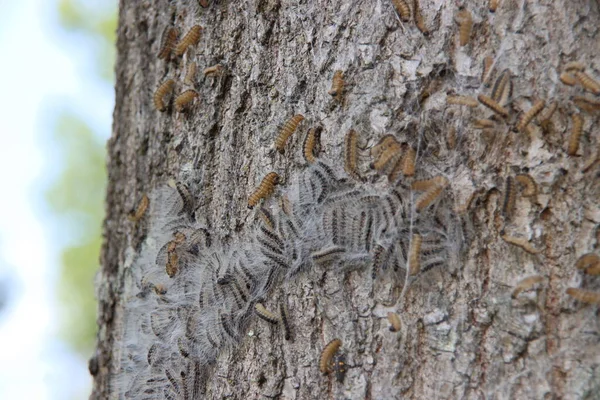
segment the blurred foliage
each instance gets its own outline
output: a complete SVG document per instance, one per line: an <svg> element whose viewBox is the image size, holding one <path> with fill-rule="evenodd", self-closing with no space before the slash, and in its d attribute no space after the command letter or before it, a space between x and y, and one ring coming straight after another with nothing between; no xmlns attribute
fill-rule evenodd
<svg viewBox="0 0 600 400"><path fill-rule="evenodd" d="M46 192L46 198L51 208L56 214L61 233L68 237L68 246L62 250L60 279L58 291L62 308L61 329L63 335L74 348L85 356L89 356L94 346L96 329L96 302L94 296L94 276L99 267L99 254L101 243L101 229L104 212L103 208L106 184L105 155L105 144L83 118L64 110L58 117L52 140L59 147L58 158L63 163L60 175ZM117 15L116 2L105 2L101 10L91 7L91 2L83 0L58 0L58 16L62 27L67 34L83 37L96 56L94 72L84 74L112 84L115 49Z"/></svg>

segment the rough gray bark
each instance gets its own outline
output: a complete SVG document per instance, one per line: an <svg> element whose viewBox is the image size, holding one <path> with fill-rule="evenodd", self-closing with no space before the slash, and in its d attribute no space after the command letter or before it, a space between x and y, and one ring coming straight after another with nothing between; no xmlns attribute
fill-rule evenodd
<svg viewBox="0 0 600 400"><path fill-rule="evenodd" d="M583 113L586 120L578 158L566 156L565 147L571 125L569 114L576 111L569 98L584 91L561 84L558 78L566 61L581 60L593 76L600 77L599 7L597 2L503 1L494 15L488 11L486 1L465 2L475 21L469 45L458 46L455 3L423 0L420 5L430 34L427 38L411 23L401 23L389 1L294 1L216 2L204 10L178 2L120 1L116 95L113 130L109 145L107 209L98 288L98 348L89 365L94 378L93 399L108 399L117 361L112 357L125 299L121 298L123 270L144 241L146 225L128 222L126 216L144 193L170 177L198 176L209 223L222 240L243 230L252 217L246 207L247 194L272 169L288 179L305 166L301 154L302 134L296 134L284 157L270 150L279 123L297 112L307 116L301 133L316 123L323 124L323 157L342 165L343 135L353 126L370 146L386 133L422 146L418 169L426 178L440 172L452 179L449 191L459 209L474 195L464 214L467 237L465 255L456 269L430 271L411 285L402 301L399 282L379 281L374 290L367 270L338 277L315 270L286 286L294 341L284 341L280 332L257 320L238 350L221 356L207 391L208 398L537 398L600 398L600 345L598 307L574 301L564 293L567 286L600 290L600 278L586 277L573 267L579 255L598 249L597 229L600 222L598 166L583 174L581 168L599 148L598 114ZM471 120L490 116L489 110L445 106L446 91L472 95L490 90L480 87L481 61L488 55L494 56L499 69L510 68L514 84L511 118L530 107L536 97L560 102L550 132L515 133L501 123L494 131L475 130ZM228 72L217 79L199 77L200 102L189 115L156 112L152 104L152 91L167 77L183 80L185 62L167 63L156 58L162 30L172 21L184 31L196 23L204 27L198 48L189 54L202 68L221 62ZM539 195L533 199L518 196L515 216L505 228L501 211L505 178L525 169L538 181ZM321 349L331 338L342 336L350 367L343 385L319 373L317 363ZM514 300L509 296L519 279L536 273L546 278L539 291ZM327 93L335 69L344 70L348 86L343 105L338 105ZM501 240L501 229L529 237L541 253L534 256ZM402 333L389 333L386 313L394 309L402 316ZM455 149L446 148L446 134L454 126L459 142ZM278 291L270 304L276 305L282 293Z"/></svg>

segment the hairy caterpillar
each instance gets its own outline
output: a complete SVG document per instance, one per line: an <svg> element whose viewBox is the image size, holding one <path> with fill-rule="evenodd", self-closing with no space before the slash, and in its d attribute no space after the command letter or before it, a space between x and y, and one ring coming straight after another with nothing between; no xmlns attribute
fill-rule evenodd
<svg viewBox="0 0 600 400"><path fill-rule="evenodd" d="M423 16L420 10L419 1L420 0L413 0L413 18L417 27L421 32L425 36L429 36L429 31L426 26L425 23Z"/></svg>
<svg viewBox="0 0 600 400"><path fill-rule="evenodd" d="M322 130L322 126L319 126L309 129L305 138L303 146L303 153L305 160L309 163L314 163L319 152L320 137Z"/></svg>
<svg viewBox="0 0 600 400"><path fill-rule="evenodd" d="M159 111L162 112L166 110L166 103L164 102L164 98L171 95L172 92L175 85L174 79L168 79L161 84L157 89L154 94L153 99L155 108Z"/></svg>
<svg viewBox="0 0 600 400"><path fill-rule="evenodd" d="M516 237L506 234L502 234L502 239L508 243L519 247L531 254L537 254L541 253L541 250L534 248L529 241L523 238Z"/></svg>
<svg viewBox="0 0 600 400"><path fill-rule="evenodd" d="M411 11L410 13L410 8L408 4L405 0L392 0L392 2L396 11L399 15L402 21L407 23L410 19Z"/></svg>
<svg viewBox="0 0 600 400"><path fill-rule="evenodd" d="M505 187L504 199L502 208L502 212L505 217L509 219L511 218L514 212L515 205L516 201L515 187L514 182L512 177L507 177Z"/></svg>
<svg viewBox="0 0 600 400"><path fill-rule="evenodd" d="M466 9L462 9L457 16L457 21L459 25L459 40L460 46L464 46L468 44L471 35L473 24L472 16L470 12Z"/></svg>
<svg viewBox="0 0 600 400"><path fill-rule="evenodd" d="M588 290L577 288L569 288L565 291L568 295L581 302L592 304L600 304L600 292L596 292Z"/></svg>
<svg viewBox="0 0 600 400"><path fill-rule="evenodd" d="M333 76L331 89L328 92L328 94L334 97L341 98L342 94L343 94L344 86L343 71L339 70L336 70Z"/></svg>
<svg viewBox="0 0 600 400"><path fill-rule="evenodd" d="M540 283L544 281L543 277L539 275L535 275L533 276L527 277L519 281L513 290L511 296L513 299L518 297L519 294L532 288L535 284Z"/></svg>
<svg viewBox="0 0 600 400"><path fill-rule="evenodd" d="M518 122L516 126L516 131L523 131L528 124L540 113L545 106L545 101L540 99L534 103L532 107L520 117Z"/></svg>
<svg viewBox="0 0 600 400"><path fill-rule="evenodd" d="M148 194L144 194L138 205L138 207L133 211L129 213L128 218L130 221L134 222L138 222L144 215L149 205L149 199L147 195Z"/></svg>
<svg viewBox="0 0 600 400"><path fill-rule="evenodd" d="M285 150L285 146L289 137L295 132L299 124L304 120L304 116L298 113L285 123L275 141L275 147L279 153L284 154Z"/></svg>
<svg viewBox="0 0 600 400"><path fill-rule="evenodd" d="M411 243L409 253L409 269L410 275L415 275L419 273L421 268L420 261L420 256L422 241L422 236L418 234L413 234L411 239Z"/></svg>
<svg viewBox="0 0 600 400"><path fill-rule="evenodd" d="M491 80L494 74L493 73L493 67L494 61L493 57L489 56L487 56L483 59L482 64L482 70L481 81L485 87L489 87L490 85Z"/></svg>
<svg viewBox="0 0 600 400"><path fill-rule="evenodd" d="M571 61L566 64L565 63L564 70L568 72L573 71L582 71L585 69L585 65L582 63L578 61Z"/></svg>
<svg viewBox="0 0 600 400"><path fill-rule="evenodd" d="M389 330L392 332L399 332L401 329L401 322L400 318L397 313L392 312L388 312L387 315L388 320L390 324Z"/></svg>
<svg viewBox="0 0 600 400"><path fill-rule="evenodd" d="M176 98L174 102L176 110L179 112L183 112L187 110L192 104L194 100L199 97L198 92L193 89L186 90L178 96Z"/></svg>
<svg viewBox="0 0 600 400"><path fill-rule="evenodd" d="M176 56L180 57L187 51L188 47L197 45L199 41L202 27L198 25L196 25L191 28L179 42L176 46L174 50Z"/></svg>
<svg viewBox="0 0 600 400"><path fill-rule="evenodd" d="M160 49L158 54L158 58L168 60L177 40L179 34L179 30L175 27L167 27L163 32L161 40Z"/></svg>
<svg viewBox="0 0 600 400"><path fill-rule="evenodd" d="M363 181L363 178L360 174L358 167L358 133L354 130L351 129L345 136L344 159L344 169L350 176L358 181Z"/></svg>
<svg viewBox="0 0 600 400"><path fill-rule="evenodd" d="M488 8L490 12L494 13L496 11L499 4L500 0L489 0Z"/></svg>
<svg viewBox="0 0 600 400"><path fill-rule="evenodd" d="M448 180L444 177L439 176L431 180L426 181L416 182L412 185L415 190L425 190L425 192L417 198L416 203L416 210L420 211L426 208L430 205L437 199L448 183Z"/></svg>
<svg viewBox="0 0 600 400"><path fill-rule="evenodd" d="M503 117L508 117L508 111L497 102L491 98L485 95L479 93L478 98L479 102L496 113L502 116Z"/></svg>
<svg viewBox="0 0 600 400"><path fill-rule="evenodd" d="M510 70L505 69L496 80L493 86L491 95L491 99L496 102L501 106L504 106L507 102L512 94L512 83Z"/></svg>
<svg viewBox="0 0 600 400"><path fill-rule="evenodd" d="M600 82L599 82L584 72L582 71L573 71L576 78L583 87L586 90L596 95L600 95Z"/></svg>
<svg viewBox="0 0 600 400"><path fill-rule="evenodd" d="M600 100L591 99L586 97L580 96L574 96L572 100L575 105L582 110L587 112L592 113L600 111Z"/></svg>
<svg viewBox="0 0 600 400"><path fill-rule="evenodd" d="M568 155L573 156L577 155L577 152L579 148L580 139L583 129L583 125L584 121L582 115L577 113L573 113L571 117L572 121L572 125L571 134L568 141L567 152Z"/></svg>
<svg viewBox="0 0 600 400"><path fill-rule="evenodd" d="M284 328L284 339L289 341L291 338L291 330L286 310L286 305L283 301L280 304L280 318L282 322L282 324Z"/></svg>
<svg viewBox="0 0 600 400"><path fill-rule="evenodd" d="M526 174L518 174L514 179L522 185L523 185L524 189L522 193L523 197L529 197L537 195L537 185L534 179L530 175Z"/></svg>
<svg viewBox="0 0 600 400"><path fill-rule="evenodd" d="M588 253L581 256L576 262L576 269L583 270L585 274L592 275L600 275L600 257L596 254L592 253Z"/></svg>
<svg viewBox="0 0 600 400"><path fill-rule="evenodd" d="M216 64L216 65L209 67L205 68L203 71L204 76L213 76L221 74L223 72L224 68L221 64Z"/></svg>
<svg viewBox="0 0 600 400"><path fill-rule="evenodd" d="M559 77L560 81L564 84L568 86L574 86L577 82L576 76L571 73L567 72L563 72Z"/></svg>
<svg viewBox="0 0 600 400"><path fill-rule="evenodd" d="M249 196L248 203L248 208L253 208L261 199L265 199L271 196L274 190L274 186L278 184L280 179L278 174L274 172L269 172L263 179L255 191Z"/></svg>
<svg viewBox="0 0 600 400"><path fill-rule="evenodd" d="M469 107L477 107L479 103L478 102L477 100L471 97L467 96L448 96L445 103L450 104L463 105Z"/></svg>
<svg viewBox="0 0 600 400"><path fill-rule="evenodd" d="M196 80L197 66L196 62L192 62L188 64L186 74L184 78L184 83L189 86L194 87L195 85Z"/></svg>
<svg viewBox="0 0 600 400"><path fill-rule="evenodd" d="M323 373L328 373L330 369L329 368L330 363L334 355L342 345L342 341L336 338L330 341L322 350L319 362L319 370Z"/></svg>
<svg viewBox="0 0 600 400"><path fill-rule="evenodd" d="M266 309L261 303L257 303L255 306L255 311L258 316L262 319L268 322L273 324L277 324L279 322L279 318L274 314Z"/></svg>

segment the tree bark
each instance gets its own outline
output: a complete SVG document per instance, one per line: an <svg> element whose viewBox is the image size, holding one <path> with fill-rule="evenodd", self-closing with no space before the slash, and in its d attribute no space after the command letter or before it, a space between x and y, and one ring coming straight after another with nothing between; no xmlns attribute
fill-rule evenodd
<svg viewBox="0 0 600 400"><path fill-rule="evenodd" d="M430 35L426 36L411 22L401 22L390 1L290 1L216 2L202 9L193 1L120 1L113 133L108 145L108 184L101 265L97 285L99 327L96 353L89 363L94 380L92 399L113 398L118 361L114 356L122 324L124 272L140 250L148 229L145 218L137 225L126 219L143 194L170 178L197 180L203 208L215 238L226 240L243 232L253 217L246 207L247 196L268 171L277 171L287 182L306 166L300 150L306 127L322 124L321 156L342 169L344 134L353 127L370 147L388 132L420 148L416 176L429 177L440 173L451 179L448 192L464 222L465 240L459 265L452 269L432 269L413 282L401 300L402 283L387 279L373 284L367 269L338 277L312 270L274 292L273 307L286 296L294 340L285 342L280 331L256 319L238 349L220 356L206 390L206 398L413 398L531 398L600 399L600 344L598 306L575 301L564 293L568 286L600 291L600 278L578 272L574 263L583 253L598 252L600 215L598 165L581 172L600 146L598 112L582 111L585 126L577 156L567 156L566 149L572 126L570 114L579 111L570 99L585 93L581 86L568 87L558 80L566 62L581 61L590 75L600 80L599 6L597 2L501 1L495 13L490 12L486 1L464 2L474 21L468 45L459 46L458 6L451 2L421 0L420 8ZM492 91L481 84L482 62L485 56L494 56L497 75L504 69L511 70L513 88L509 122L531 107L537 98L559 103L550 129L542 130L534 120L527 133L514 131L499 118L491 130L475 130L472 120L493 115L486 107L447 106L446 93L473 96ZM167 77L182 82L188 58L197 62L200 69L220 63L226 72L215 79L198 74L199 100L189 114L155 111L151 93ZM157 59L163 29L172 23L184 33L196 23L204 27L199 44L177 62ZM342 335L349 367L343 384L318 371L318 358L326 342ZM526 172L536 180L539 192L533 197L517 195L514 215L508 220L502 212L507 177ZM305 115L304 127L292 137L284 157L271 149L278 125L296 113ZM538 291L510 298L516 283L531 274L544 277ZM334 70L343 70L347 86L341 103L327 95ZM502 233L529 238L540 254L531 254L501 239ZM400 334L388 331L387 311L396 311L403 320ZM449 132L456 131L456 146L447 145Z"/></svg>

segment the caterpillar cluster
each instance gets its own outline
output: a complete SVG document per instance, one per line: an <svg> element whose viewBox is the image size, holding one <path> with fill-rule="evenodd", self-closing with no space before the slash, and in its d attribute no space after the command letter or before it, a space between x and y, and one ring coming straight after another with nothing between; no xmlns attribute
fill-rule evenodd
<svg viewBox="0 0 600 400"><path fill-rule="evenodd" d="M293 279L301 273L318 267L341 273L370 267L374 278L386 270L402 279L457 259L460 248L460 223L442 200L438 205L418 211L411 201L411 188L401 185L384 190L339 175L332 166L319 159L294 180L279 196L286 200L281 202L265 200L252 232L225 245L214 239L206 227L197 222L194 200L186 186L181 183L157 190L150 198L151 227L146 244L132 271L135 289L125 311L126 322L119 377L123 382L122 398L185 398L203 388L210 367L221 351L231 348L240 342L255 313L272 323L278 319L261 305L279 283ZM419 239L420 255L416 255L411 240ZM418 265L410 266L418 257Z"/></svg>

